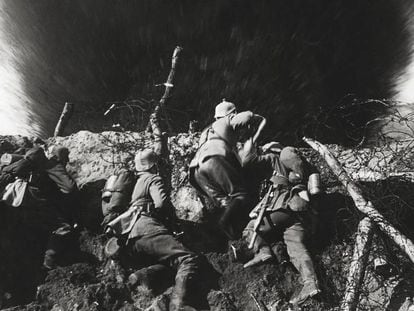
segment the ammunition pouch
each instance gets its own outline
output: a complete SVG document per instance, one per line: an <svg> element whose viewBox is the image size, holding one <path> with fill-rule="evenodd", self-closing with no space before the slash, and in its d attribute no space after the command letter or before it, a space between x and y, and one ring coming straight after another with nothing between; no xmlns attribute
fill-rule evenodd
<svg viewBox="0 0 414 311"><path fill-rule="evenodd" d="M287 207L291 210L295 212L305 212L309 211L310 203L298 195L298 193L291 190L291 195L287 202Z"/></svg>

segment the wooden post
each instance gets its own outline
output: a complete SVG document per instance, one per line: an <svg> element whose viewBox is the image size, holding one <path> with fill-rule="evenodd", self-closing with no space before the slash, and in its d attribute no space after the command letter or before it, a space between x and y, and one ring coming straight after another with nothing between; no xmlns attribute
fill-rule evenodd
<svg viewBox="0 0 414 311"><path fill-rule="evenodd" d="M366 266L372 242L373 230L372 231L373 223L367 216L360 221L358 228L352 259L349 268L347 282L345 293L342 301L340 310L345 311L354 311L357 309L359 298L361 288L365 274Z"/></svg>
<svg viewBox="0 0 414 311"><path fill-rule="evenodd" d="M151 114L149 123L147 127L147 131L152 130L155 136L160 135L160 133L154 133L154 127L152 122L155 118L158 119L161 108L163 108L167 101L171 97L170 92L171 94L174 84L173 85L179 55L183 49L177 45L173 53L171 67L167 80L164 84L165 88L164 93L162 97L156 105L152 114ZM169 126L169 130L171 131L171 127L165 114L167 125Z"/></svg>
<svg viewBox="0 0 414 311"><path fill-rule="evenodd" d="M304 137L303 140L314 149L320 153L334 173L346 188L353 200L358 210L365 214L406 253L410 259L414 264L414 243L398 230L391 225L373 206L371 202L364 199L361 189L355 184L344 169L326 146L315 140Z"/></svg>
<svg viewBox="0 0 414 311"><path fill-rule="evenodd" d="M163 178L168 193L171 189L171 168L169 164L168 135L162 132L160 117L160 112L163 107L166 103L170 96L171 91L172 91L178 57L182 50L178 45L173 52L171 68L165 85L165 90L163 95L155 107L153 112L150 116L147 128L147 131L152 131L154 138L154 152L157 153L161 160L159 163L160 174ZM166 116L165 118L168 126L168 120ZM171 133L171 128L169 125L169 129ZM165 114L165 110L163 109L163 110Z"/></svg>
<svg viewBox="0 0 414 311"><path fill-rule="evenodd" d="M177 63L179 55L183 49L181 47L177 46L173 52L171 68L165 85L165 89L164 93L162 97L155 107L153 112L150 116L148 126L146 131L151 130L155 138L155 142L154 151L162 157L168 159L167 141L167 137L163 134L160 122L160 118L159 114L161 109L166 103L170 96L173 86Z"/></svg>
<svg viewBox="0 0 414 311"><path fill-rule="evenodd" d="M68 102L66 102L63 109L58 122L55 129L54 133L54 137L61 136L62 136L65 126L66 128L67 123L71 116L73 112L73 104Z"/></svg>

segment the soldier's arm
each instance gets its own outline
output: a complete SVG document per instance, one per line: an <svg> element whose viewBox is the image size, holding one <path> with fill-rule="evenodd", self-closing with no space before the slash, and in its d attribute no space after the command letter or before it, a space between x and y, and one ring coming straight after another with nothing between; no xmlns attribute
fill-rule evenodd
<svg viewBox="0 0 414 311"><path fill-rule="evenodd" d="M152 199L154 203L154 208L158 210L163 208L168 205L169 201L169 199L163 182L161 178L162 177L157 176L152 182L149 189L150 194Z"/></svg>
<svg viewBox="0 0 414 311"><path fill-rule="evenodd" d="M230 124L236 132L237 130L244 128L249 128L247 127L257 128L257 129L254 135L252 135L253 142L254 144L260 135L263 129L266 124L266 119L263 117L250 111L244 111L233 116L231 120L230 119Z"/></svg>
<svg viewBox="0 0 414 311"><path fill-rule="evenodd" d="M173 222L176 220L176 216L174 207L170 201L166 191L165 192L165 187L161 177L157 176L151 184L149 191L151 196L154 203L154 216L161 220L169 222Z"/></svg>
<svg viewBox="0 0 414 311"><path fill-rule="evenodd" d="M255 144L262 131L266 124L266 118L263 117L259 115L256 114L252 117L259 122L260 122L256 132L253 137L253 144Z"/></svg>
<svg viewBox="0 0 414 311"><path fill-rule="evenodd" d="M59 163L57 164L51 168L47 169L46 171L51 180L53 180L56 184L62 193L63 193L67 194L72 193L78 190L76 183L66 170L63 164Z"/></svg>

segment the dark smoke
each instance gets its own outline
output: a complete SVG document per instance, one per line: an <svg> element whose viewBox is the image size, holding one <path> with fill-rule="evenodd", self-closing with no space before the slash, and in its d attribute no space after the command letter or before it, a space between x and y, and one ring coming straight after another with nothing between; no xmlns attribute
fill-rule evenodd
<svg viewBox="0 0 414 311"><path fill-rule="evenodd" d="M185 130L190 119L198 119L203 126L211 119L214 106L224 97L236 103L240 110L249 109L268 116L270 123L266 136L287 143L295 142L304 134L335 142L350 142L348 132L375 117L371 108L345 112L353 122L344 122L334 108L352 98L388 98L393 96L394 81L408 64L411 48L404 13L409 3L402 0L315 0L261 0L251 1L229 0L200 1L190 0L135 0L113 1L91 0L15 0L7 1L6 8L14 42L24 47L25 54L20 60L19 70L24 78L24 90L34 104L27 106L40 121L41 135L51 135L65 100L77 103L77 109L70 130L89 129L100 130L109 122L104 119L103 112L110 106L109 102L129 98L160 99L162 88L153 86L166 80L174 47L180 44L184 49L177 77L174 96L169 105L174 131ZM335 111L329 119L327 111Z"/></svg>

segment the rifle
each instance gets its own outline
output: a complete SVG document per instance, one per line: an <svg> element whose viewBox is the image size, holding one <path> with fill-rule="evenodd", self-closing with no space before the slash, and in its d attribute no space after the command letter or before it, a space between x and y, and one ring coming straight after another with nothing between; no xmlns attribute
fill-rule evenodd
<svg viewBox="0 0 414 311"><path fill-rule="evenodd" d="M264 217L265 212L273 196L273 185L269 185L268 191L267 192L259 204L260 204L259 208L258 209L260 210L255 222L254 227L254 232L252 237L248 246L249 249L252 249L257 238L258 232L259 227Z"/></svg>

